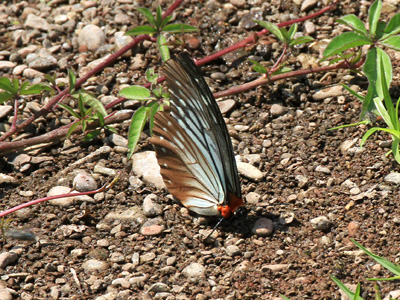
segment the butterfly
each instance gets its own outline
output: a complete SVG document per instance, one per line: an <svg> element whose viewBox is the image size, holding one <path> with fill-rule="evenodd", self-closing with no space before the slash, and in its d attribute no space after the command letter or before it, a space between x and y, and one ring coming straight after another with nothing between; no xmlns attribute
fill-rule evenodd
<svg viewBox="0 0 400 300"><path fill-rule="evenodd" d="M235 215L244 215L246 212L242 198L240 183L231 140L225 123L216 101L206 82L192 60L187 53L182 53L175 58L168 60L164 65L163 69L170 95L170 111L158 111L154 117L153 134L150 141L154 146L161 174L168 190L179 202L190 210L200 215L211 216L217 216L227 219Z"/></svg>

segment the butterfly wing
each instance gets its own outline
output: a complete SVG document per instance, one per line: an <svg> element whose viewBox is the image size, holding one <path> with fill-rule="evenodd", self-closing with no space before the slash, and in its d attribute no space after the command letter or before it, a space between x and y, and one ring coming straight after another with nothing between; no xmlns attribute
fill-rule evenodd
<svg viewBox="0 0 400 300"><path fill-rule="evenodd" d="M217 104L207 84L190 58L186 53L182 53L176 60L170 60L165 63L164 72L171 96L171 112L158 112L155 117L155 121L151 141L155 148L162 175L170 193L184 205L197 213L205 215L219 215L218 206L228 205L231 193L241 198L240 186L231 141L224 121Z"/></svg>

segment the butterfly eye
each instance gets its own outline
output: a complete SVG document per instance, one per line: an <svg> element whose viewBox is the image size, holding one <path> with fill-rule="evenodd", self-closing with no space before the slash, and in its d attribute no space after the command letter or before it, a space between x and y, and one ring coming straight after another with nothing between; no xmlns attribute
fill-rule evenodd
<svg viewBox="0 0 400 300"><path fill-rule="evenodd" d="M240 207L234 212L234 216L241 219L247 217L248 213L248 209L246 207L242 206Z"/></svg>
<svg viewBox="0 0 400 300"><path fill-rule="evenodd" d="M164 66L164 71L166 82L170 92L170 100L171 106L169 112L165 111L158 112L154 118L153 136L150 141L154 146L163 179L170 193L187 208L201 215L219 216L224 218L228 218L243 205L240 184L233 149L226 125L218 106L206 82L188 54L182 53L177 58L168 60Z"/></svg>

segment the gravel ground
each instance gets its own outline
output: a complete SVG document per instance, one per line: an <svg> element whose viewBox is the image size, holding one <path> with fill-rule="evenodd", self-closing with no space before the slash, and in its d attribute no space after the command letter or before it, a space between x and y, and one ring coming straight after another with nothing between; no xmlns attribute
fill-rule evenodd
<svg viewBox="0 0 400 300"><path fill-rule="evenodd" d="M7 227L12 236L0 243L0 299L111 299L279 299L281 293L292 299L337 299L342 297L329 274L352 286L361 281L365 300L374 298L374 286L364 278L393 276L350 243L350 237L394 263L399 263L400 205L399 198L400 169L391 156L385 156L391 145L389 136L377 133L362 150L358 144L367 127L362 126L332 131L327 130L338 125L357 122L362 105L344 92L339 84L345 83L362 92L367 87L365 78L342 71L303 76L273 83L225 100L221 105L239 162L242 190L250 212L246 219L226 221L206 240L217 220L192 215L168 194L154 169L154 154L147 135L143 133L133 166L126 158L128 121L116 123L117 134L84 143L82 135L74 135L68 140L23 154L0 157L0 210L52 194L66 193L72 190L92 190L110 181L119 173L121 178L109 191L90 196L61 199L27 208L14 213ZM81 77L97 63L129 41L122 33L145 22L134 9L147 4L130 0L54 1L48 3L29 1L0 5L0 76L17 77L35 83L43 81L45 74L55 74L58 83L67 82L67 69L72 69ZM185 1L174 13L174 20L200 28L200 33L184 36L193 57L201 58L250 36L251 32L260 29L251 20L255 17L277 23L302 17L321 9L326 1L253 1L233 0L225 3L212 1ZM120 89L128 85L145 83L144 73L147 68L160 66L157 46L147 41L85 84L85 89L95 93L105 105L115 100ZM245 58L273 62L280 56L281 45L263 37L256 45L231 53L201 69L214 93L258 78ZM287 61L296 69L317 66L321 51L330 39L344 30L334 20L351 12L365 21L370 1L341 1L336 9L299 25L299 33L315 37L315 43L295 49ZM70 117L59 108L54 112L40 118L17 136L27 138L43 134L70 122ZM50 98L28 97L20 100L20 120L26 119L43 106ZM13 114L11 103L0 106L0 131L9 130ZM398 282L379 282L382 296L400 297ZM392 17L399 9L399 1L384 1L384 17ZM117 109L136 110L141 103L128 100ZM36 237L33 242L12 238L22 233L25 239ZM398 64L394 71L394 84L399 82ZM162 2L163 9L172 3ZM156 1L149 8L155 11Z"/></svg>

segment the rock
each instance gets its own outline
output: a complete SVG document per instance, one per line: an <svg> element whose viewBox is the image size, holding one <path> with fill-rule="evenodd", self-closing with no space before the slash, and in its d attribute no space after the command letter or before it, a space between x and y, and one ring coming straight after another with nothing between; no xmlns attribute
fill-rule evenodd
<svg viewBox="0 0 400 300"><path fill-rule="evenodd" d="M44 79L44 73L41 72L33 69L31 68L25 68L23 72L23 76L27 78L36 79L38 79L38 82L34 82L37 83Z"/></svg>
<svg viewBox="0 0 400 300"><path fill-rule="evenodd" d="M316 32L316 28L314 23L309 21L306 21L304 24L304 28L307 35L312 35Z"/></svg>
<svg viewBox="0 0 400 300"><path fill-rule="evenodd" d="M114 169L108 168L100 164L96 164L96 165L93 170L94 173L96 173L104 175L113 177L116 176L117 173L116 172Z"/></svg>
<svg viewBox="0 0 400 300"><path fill-rule="evenodd" d="M165 185L160 173L160 168L157 161L154 151L146 151L144 152L135 153L132 157L132 168L133 172L137 174L140 177L146 182L154 184L156 188L161 189L165 188Z"/></svg>
<svg viewBox="0 0 400 300"><path fill-rule="evenodd" d="M316 0L304 0L302 4L301 5L301 10L302 12L307 11L314 7L316 5L318 1Z"/></svg>
<svg viewBox="0 0 400 300"><path fill-rule="evenodd" d="M128 148L128 140L125 138L117 134L113 133L112 133L109 138L109 139L114 145Z"/></svg>
<svg viewBox="0 0 400 300"><path fill-rule="evenodd" d="M153 236L161 234L163 232L164 228L162 225L152 224L154 225L148 225L145 223L141 228L140 233L145 236Z"/></svg>
<svg viewBox="0 0 400 300"><path fill-rule="evenodd" d="M252 204L256 204L259 203L260 198L261 200L261 195L258 195L260 194L253 192L251 192L247 194L245 198L246 198L246 203Z"/></svg>
<svg viewBox="0 0 400 300"><path fill-rule="evenodd" d="M4 61L0 60L0 70L6 69L10 69L13 68L17 66L17 63L9 61Z"/></svg>
<svg viewBox="0 0 400 300"><path fill-rule="evenodd" d="M308 183L308 178L302 175L296 175L295 177L298 182L299 187L301 188L305 187Z"/></svg>
<svg viewBox="0 0 400 300"><path fill-rule="evenodd" d="M138 70L143 69L145 68L147 64L143 54L136 54L132 59L130 68L133 70Z"/></svg>
<svg viewBox="0 0 400 300"><path fill-rule="evenodd" d="M360 224L357 222L350 222L347 227L348 227L349 236L351 237L355 237L357 236L359 232Z"/></svg>
<svg viewBox="0 0 400 300"><path fill-rule="evenodd" d="M347 140L342 143L339 147L339 148L341 151L343 155L347 154L348 150L354 146L358 140L358 138L355 138L351 140Z"/></svg>
<svg viewBox="0 0 400 300"><path fill-rule="evenodd" d="M241 255L241 251L238 246L234 245L230 245L226 247L226 251L227 255L232 257L235 256Z"/></svg>
<svg viewBox="0 0 400 300"><path fill-rule="evenodd" d="M35 53L28 54L27 58L26 59L26 63L28 64L29 68L31 68L38 71L44 71L57 67L57 59L46 51L42 51L39 55Z"/></svg>
<svg viewBox="0 0 400 300"><path fill-rule="evenodd" d="M101 28L95 25L91 24L89 24L84 27L80 32L78 36L78 42L79 46L86 46L89 51L96 51L98 48L106 43L106 37Z"/></svg>
<svg viewBox="0 0 400 300"><path fill-rule="evenodd" d="M59 206L64 207L68 207L73 205L74 201L75 201L74 196L69 197L61 198L49 200L50 204ZM47 194L48 197L71 193L72 189L68 187L64 186L56 186L52 188L51 188L49 192Z"/></svg>
<svg viewBox="0 0 400 300"><path fill-rule="evenodd" d="M241 8L243 8L246 4L247 2L244 0L230 0L229 2L236 7Z"/></svg>
<svg viewBox="0 0 400 300"><path fill-rule="evenodd" d="M315 218L310 221L311 224L314 229L318 230L325 231L329 230L332 224L331 223L326 216L321 216L316 218Z"/></svg>
<svg viewBox="0 0 400 300"><path fill-rule="evenodd" d="M7 116L9 112L13 109L13 107L9 105L1 105L0 108L0 119L1 119Z"/></svg>
<svg viewBox="0 0 400 300"><path fill-rule="evenodd" d="M146 263L151 261L155 259L156 258L156 254L152 252L148 253L146 253L141 256L140 259L140 263Z"/></svg>
<svg viewBox="0 0 400 300"><path fill-rule="evenodd" d="M271 105L270 111L272 115L278 117L276 116L280 116L286 113L287 109L287 108L281 105L277 104L272 104L274 105Z"/></svg>
<svg viewBox="0 0 400 300"><path fill-rule="evenodd" d="M264 176L262 172L255 167L248 163L241 162L237 162L237 165L239 173L248 178L253 180L257 181L261 180Z"/></svg>
<svg viewBox="0 0 400 300"><path fill-rule="evenodd" d="M82 268L86 271L91 271L89 272L96 271L102 271L106 270L110 268L109 264L106 262L94 259L91 259L86 261L82 264Z"/></svg>
<svg viewBox="0 0 400 300"><path fill-rule="evenodd" d="M4 252L0 254L0 269L4 269L9 265L17 261L18 257L18 256L16 253L12 252Z"/></svg>
<svg viewBox="0 0 400 300"><path fill-rule="evenodd" d="M265 272L266 269L268 269L275 273L278 272L289 269L289 264L271 264L269 265L264 265L261 267L261 271Z"/></svg>
<svg viewBox="0 0 400 300"><path fill-rule="evenodd" d="M95 300L116 300L117 296L118 295L116 291L111 291L113 292L109 292L106 294L95 298Z"/></svg>
<svg viewBox="0 0 400 300"><path fill-rule="evenodd" d="M252 229L252 233L258 236L262 236L263 237L271 235L273 232L274 228L272 220L265 218L259 218L255 223Z"/></svg>
<svg viewBox="0 0 400 300"><path fill-rule="evenodd" d="M5 300L12 300L13 298L13 297L10 291L6 288L0 288L0 299Z"/></svg>
<svg viewBox="0 0 400 300"><path fill-rule="evenodd" d="M232 110L236 103L235 101L231 99L226 99L228 100L218 101L217 103L222 114L224 114Z"/></svg>
<svg viewBox="0 0 400 300"><path fill-rule="evenodd" d="M141 207L134 207L127 209L120 212L118 211L110 212L106 215L104 219L107 220L112 220L131 221L137 221L138 218L143 218L144 216L140 208Z"/></svg>
<svg viewBox="0 0 400 300"><path fill-rule="evenodd" d="M234 128L236 131L241 132L246 132L248 131L250 127L245 125L235 125Z"/></svg>
<svg viewBox="0 0 400 300"><path fill-rule="evenodd" d="M153 200L157 198L157 196L153 194L150 194L146 196L143 202L143 212L146 217L154 217L159 215L163 212L162 211L161 205L158 204L153 201Z"/></svg>
<svg viewBox="0 0 400 300"><path fill-rule="evenodd" d="M112 281L112 285L117 286L121 286L122 288L129 289L131 285L129 281L127 279L123 278L118 278Z"/></svg>
<svg viewBox="0 0 400 300"><path fill-rule="evenodd" d="M25 26L27 27L31 27L35 29L46 31L48 31L50 27L49 23L43 18L40 17L33 14L29 14L25 22Z"/></svg>
<svg viewBox="0 0 400 300"><path fill-rule="evenodd" d="M184 268L182 272L184 276L188 277L189 278L196 278L203 277L205 274L205 268L202 264L196 263L192 263L185 268Z"/></svg>
<svg viewBox="0 0 400 300"><path fill-rule="evenodd" d="M6 183L10 184L14 184L18 183L18 180L15 178L11 176L1 173L0 174L0 184Z"/></svg>
<svg viewBox="0 0 400 300"><path fill-rule="evenodd" d="M393 183L399 185L400 183L400 173L396 172L391 172L391 173L385 176L384 179L386 182Z"/></svg>
<svg viewBox="0 0 400 300"><path fill-rule="evenodd" d="M168 292L170 289L167 287L169 286L163 283L159 282L154 284L149 288L149 290L147 291L152 292L158 293L163 292Z"/></svg>
<svg viewBox="0 0 400 300"><path fill-rule="evenodd" d="M95 190L98 188L96 180L88 173L84 171L78 173L73 180L73 188L80 192L85 192Z"/></svg>
<svg viewBox="0 0 400 300"><path fill-rule="evenodd" d="M343 87L339 85L335 85L335 86L330 87L320 90L313 94L312 98L317 101L321 101L331 97L337 97L343 94Z"/></svg>
<svg viewBox="0 0 400 300"><path fill-rule="evenodd" d="M117 13L114 18L114 22L117 24L121 24L125 25L130 24L131 20L128 14L124 13Z"/></svg>
<svg viewBox="0 0 400 300"><path fill-rule="evenodd" d="M327 174L331 174L331 172L329 168L324 166L319 165L319 166L316 167L315 171L318 172L319 172Z"/></svg>

